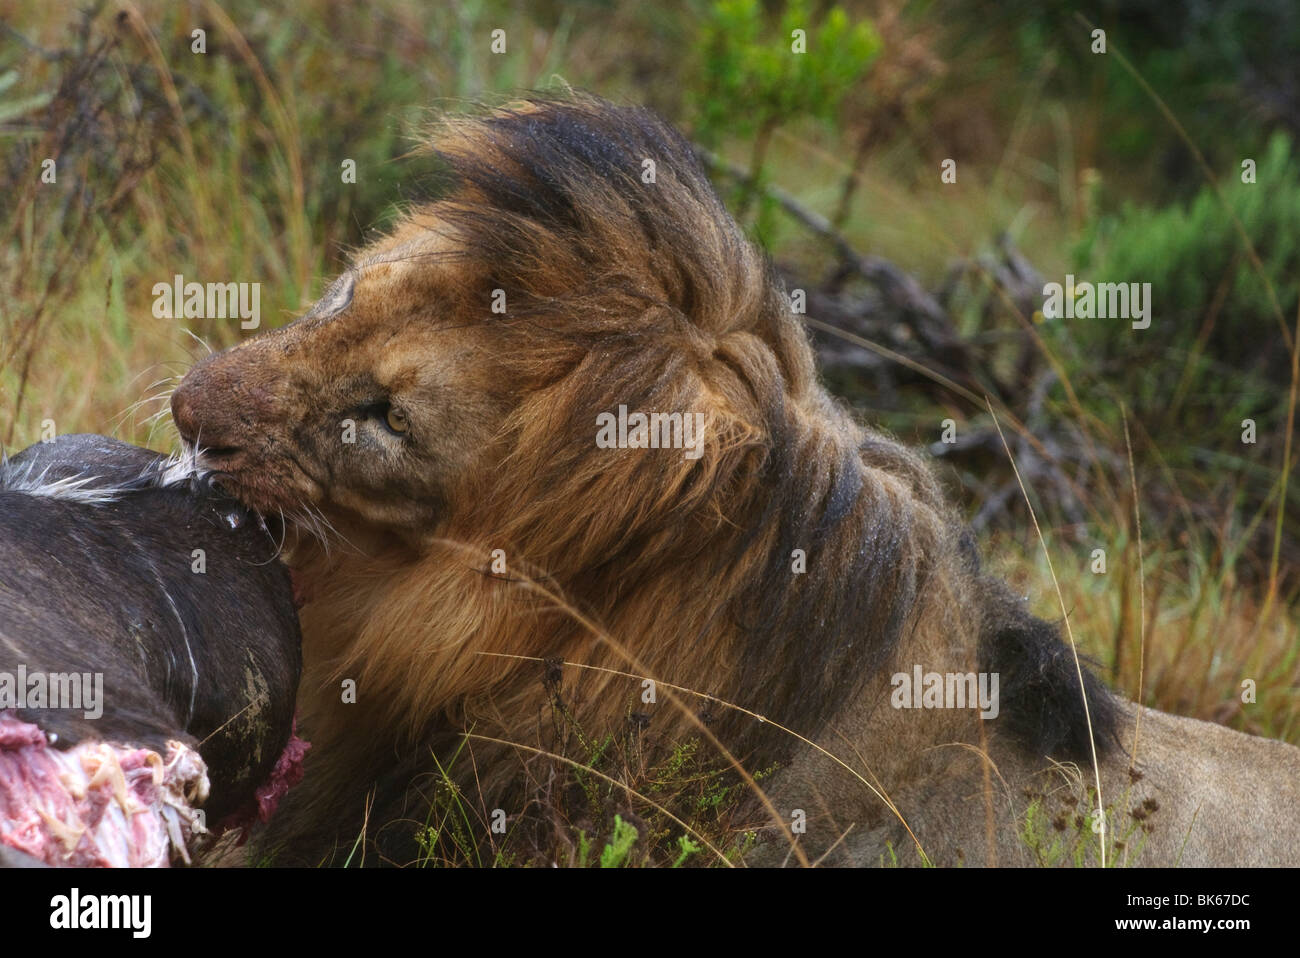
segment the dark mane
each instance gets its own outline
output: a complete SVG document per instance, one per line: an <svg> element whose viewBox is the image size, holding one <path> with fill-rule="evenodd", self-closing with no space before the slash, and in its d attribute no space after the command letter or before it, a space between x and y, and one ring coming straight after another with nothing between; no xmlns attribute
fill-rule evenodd
<svg viewBox="0 0 1300 958"><path fill-rule="evenodd" d="M619 595L624 579L666 567L710 569L713 582L727 582L736 567L751 567L749 580L718 593L718 614L730 616L746 643L740 671L728 688L764 692L764 707L781 723L815 729L894 655L927 590L944 589L961 526L925 462L887 437L863 432L818 383L806 335L769 263L749 244L721 203L687 139L648 110L577 96L534 97L485 116L449 119L432 146L451 174L454 190L432 208L438 222L450 224L467 254L507 296L521 356L549 355L563 342L577 347L539 386L566 382L574 390L561 414L566 435L580 434L595 413L620 401L649 408L685 408L698 398L702 368L729 394L735 444L721 450L713 466L691 469L663 460L638 472L628 489L657 490L676 507L651 516L632 514L582 571L593 594ZM1004 725L1031 749L1083 758L1089 740L1073 660L1053 626L1030 616L1005 591L982 582L975 591L984 607L980 667L1004 672ZM555 449L537 485L572 486L586 452ZM1102 685L1087 677L1098 744L1108 741L1114 718ZM772 671L770 663L788 656L790 642L807 643L808 668ZM728 514L746 517L740 529L711 527L708 516L725 502ZM791 575L793 551L802 550L818 575ZM592 349L618 355L603 370L579 359Z"/></svg>

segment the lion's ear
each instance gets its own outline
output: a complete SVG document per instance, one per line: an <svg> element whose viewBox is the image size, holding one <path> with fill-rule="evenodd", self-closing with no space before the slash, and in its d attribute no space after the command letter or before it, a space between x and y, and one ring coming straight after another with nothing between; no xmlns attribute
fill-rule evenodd
<svg viewBox="0 0 1300 958"><path fill-rule="evenodd" d="M355 273L348 271L338 277L325 291L304 318L311 318L322 319L334 316L341 312L351 304L355 288Z"/></svg>

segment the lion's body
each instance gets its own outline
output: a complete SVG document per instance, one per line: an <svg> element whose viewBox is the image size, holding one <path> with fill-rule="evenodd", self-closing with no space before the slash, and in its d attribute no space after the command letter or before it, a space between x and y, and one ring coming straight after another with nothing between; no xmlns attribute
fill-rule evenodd
<svg viewBox="0 0 1300 958"><path fill-rule="evenodd" d="M1090 783L1093 749L1102 759L1104 801L1129 777L1127 715L1089 675L1087 712L1074 659L1054 630L984 575L926 464L889 439L862 428L818 384L808 340L772 272L722 208L684 139L647 113L583 98L540 102L449 125L434 143L457 182L448 197L418 210L365 251L308 317L196 365L172 402L178 426L244 500L266 511L322 515L338 532L330 549L303 536L289 557L304 591L302 721L314 744L305 795L280 835L303 858L350 847L374 792L370 830L409 837L423 814L419 789L468 727L476 735L453 774L481 811L518 812L521 755L489 738L545 748L556 681L540 660L564 660L558 679L563 702L580 728L618 731L633 711L649 711L652 742L700 733L699 711L714 713L707 731L752 767L780 764L771 792L778 814L808 813L807 852L873 864L898 837L897 820L866 785L774 725L807 734L888 793L934 860L1013 861L1026 782L1054 757L1075 760ZM925 671L1000 673L1001 716L982 723L971 709L893 709L889 676L921 666ZM597 417L619 409L701 416L700 449L599 447ZM1153 715L1138 757L1160 771L1140 782L1180 816L1188 785L1220 790L1215 768L1168 754L1170 719ZM1201 740L1268 752L1295 769L1300 751L1197 725ZM1221 852L1213 823L1184 860L1267 859L1260 847ZM1173 862L1174 841L1155 828L1140 861ZM745 707L768 721L676 692L675 685ZM658 681L657 704L644 704L641 676ZM356 681L356 704L343 702L342 680Z"/></svg>
<svg viewBox="0 0 1300 958"><path fill-rule="evenodd" d="M1107 862L1148 867L1295 866L1300 860L1296 813L1300 798L1300 750L1284 743L1246 735L1209 723L1142 708L1135 761L1130 761L1138 706L1121 702L1117 733L1125 743L1100 761L1101 792L1107 812ZM929 746L933 751L897 749L893 766L884 755L864 753L896 776L882 782L934 864L1021 866L1099 864L1092 804L1093 768L1085 761L1056 764L1010 743L995 741L985 754L957 737L939 738ZM821 756L804 753L770 791L778 801L802 803L827 812L847 834L823 863L850 865L889 863L918 864L920 860L908 832L891 816L881 816L879 802L865 794L861 784ZM859 743L895 730L915 741L916 728L890 728L863 716L842 726L836 740ZM752 861L770 865L790 860L789 849L773 841ZM983 754L991 760L990 776L985 779Z"/></svg>

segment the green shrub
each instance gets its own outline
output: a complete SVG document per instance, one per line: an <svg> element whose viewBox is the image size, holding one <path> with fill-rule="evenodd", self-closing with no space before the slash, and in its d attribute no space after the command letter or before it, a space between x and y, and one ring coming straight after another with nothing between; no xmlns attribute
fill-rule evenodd
<svg viewBox="0 0 1300 958"><path fill-rule="evenodd" d="M780 11L778 25L770 25L758 0L709 0L697 39L696 54L700 67L700 80L690 88L695 114L695 135L705 144L713 144L723 136L752 141L749 171L754 180L742 189L736 205L737 216L743 219L765 178L765 166L770 139L777 128L797 120L833 120L845 95L865 74L880 48L880 40L869 21L852 22L841 7L833 7L815 22L804 0L789 0ZM759 233L765 232L767 211L760 214Z"/></svg>
<svg viewBox="0 0 1300 958"><path fill-rule="evenodd" d="M1208 340L1217 358L1233 363L1253 359L1259 348L1280 336L1275 306L1266 284L1252 265L1235 223L1214 190L1207 185L1188 204L1152 209L1126 204L1120 213L1098 220L1078 248L1079 267L1106 281L1140 281L1152 283L1155 304L1152 325L1133 345L1144 348L1190 345L1213 308L1223 315ZM1300 293L1300 172L1295 165L1289 138L1277 133L1257 160L1256 184L1241 183L1239 168L1224 176L1223 198L1249 236L1263 264L1265 276L1275 292L1284 319L1293 318Z"/></svg>
<svg viewBox="0 0 1300 958"><path fill-rule="evenodd" d="M1257 160L1256 183L1242 183L1239 166L1222 177L1221 195L1208 185L1186 204L1154 209L1129 205L1092 223L1076 248L1075 281L1151 283L1150 328L1134 330L1127 319L1051 319L1042 327L1058 353L1066 355L1070 376L1099 419L1116 426L1122 401L1158 447L1178 490L1194 504L1237 502L1250 515L1274 515L1276 487L1286 429L1290 367L1288 344L1300 299L1300 179L1289 138L1278 133ZM1300 483L1288 488L1287 541L1300 537ZM1255 421L1256 444L1242 442L1245 419ZM1241 233L1248 236L1263 268L1260 276ZM1271 531L1272 521L1260 526L1260 534Z"/></svg>

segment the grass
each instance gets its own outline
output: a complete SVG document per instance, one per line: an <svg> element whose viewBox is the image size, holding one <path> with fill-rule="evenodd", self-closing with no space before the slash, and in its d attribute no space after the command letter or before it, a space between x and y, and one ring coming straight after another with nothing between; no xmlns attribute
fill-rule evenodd
<svg viewBox="0 0 1300 958"><path fill-rule="evenodd" d="M757 825L741 820L745 785L724 767L701 757L708 752L697 737L676 743L661 762L648 766L641 760L635 723L630 723L627 736L606 738L586 750L576 749L577 758L516 743L530 796L522 811L508 817L504 809L478 809L456 784L450 773L456 762L473 760L468 751L474 741L498 741L470 733L445 767L441 763L429 794L429 817L417 837L422 852L414 864L420 867L491 866L635 867L656 866L673 868L698 864L732 867L755 842ZM553 719L582 737L558 702Z"/></svg>
<svg viewBox="0 0 1300 958"><path fill-rule="evenodd" d="M431 170L406 154L431 105L563 79L604 93L673 107L683 23L619 4L595 18L564 10L522 21L505 6L484 1L432 7L381 0L362 11L320 2L261 16L246 4L138 4L139 16L104 3L87 18L52 5L20 4L0 60L0 137L6 157L0 229L0 442L14 451L50 432L100 432L164 450L174 441L165 416L168 390L206 342L217 349L241 338L237 321L201 320L189 330L152 314L152 285L172 278L261 282L264 327L287 321L320 291L351 248L427 189ZM1039 336L1029 317L1006 310L1007 328L1027 330L1059 379L1032 429L996 407L1010 437L1077 429L1090 456L1071 476L1081 493L1084 522L1067 521L1031 478L1026 493L1044 524L1044 552L1018 505L983 547L1002 573L1053 619L1066 611L1080 647L1119 690L1146 705L1300 743L1300 583L1281 554L1291 469L1297 372L1293 350L1284 442L1274 459L1229 462L1211 485L1148 434L1157 426L1130 412L1138 461L1130 478L1117 398L1071 339ZM844 231L856 248L886 254L933 287L953 258L974 258L998 227L1007 229L1047 277L1066 273L1097 182L1090 178L1102 105L1051 101L1038 78L1027 86L981 75L967 108L1006 131L995 151L965 142L956 186L941 185L934 145L901 135L868 156ZM563 756L533 755L537 788L549 787L545 818L540 803L497 838L443 776L434 783L421 864L695 865L737 861L762 822L738 817L742 787L698 758L698 742L685 742L660 766L641 768L630 739L585 741L578 770ZM853 121L798 124L777 131L768 147L769 178L814 210L833 211L852 155ZM989 426L978 407L936 387L884 421L912 442L933 442L940 420L953 415L963 432ZM817 277L825 269L825 248L788 220L776 215L766 238L777 258ZM1047 863L1079 854L1072 829L1030 814L1025 838ZM972 514L989 491L984 475L951 473L959 497ZM1259 471L1271 496L1251 501L1229 477L1247 468ZM501 23L510 29L508 52L494 59L477 41ZM559 765L579 788L558 797L543 772ZM956 58L945 65L950 76L977 75L976 65ZM190 29L207 29L208 53L192 54ZM466 836L485 827L494 837L486 853ZM724 143L727 157L743 163L749 144ZM40 180L45 158L57 158L57 182ZM358 164L355 185L339 176L345 158ZM1105 550L1107 572L1091 572L1093 550ZM870 394L850 397L874 420ZM1062 601L1052 604L1051 554ZM1181 390L1167 417L1194 399ZM987 471L1008 478L1005 459Z"/></svg>

